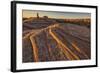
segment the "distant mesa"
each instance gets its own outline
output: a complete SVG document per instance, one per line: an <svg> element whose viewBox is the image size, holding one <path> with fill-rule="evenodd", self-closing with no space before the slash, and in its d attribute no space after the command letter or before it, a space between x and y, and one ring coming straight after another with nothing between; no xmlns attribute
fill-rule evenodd
<svg viewBox="0 0 100 73"><path fill-rule="evenodd" d="M48 19L48 16L43 16L44 19Z"/></svg>

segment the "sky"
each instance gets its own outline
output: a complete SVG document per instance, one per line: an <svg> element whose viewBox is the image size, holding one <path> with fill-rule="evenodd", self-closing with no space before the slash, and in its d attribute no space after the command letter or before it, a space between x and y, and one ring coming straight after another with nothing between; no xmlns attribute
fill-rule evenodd
<svg viewBox="0 0 100 73"><path fill-rule="evenodd" d="M76 19L79 18L77 19L82 18L91 18L91 14L89 13L84 13L70 12L60 12L50 11L46 11L32 10L23 10L22 13L23 17L28 17L26 18L32 17L36 17L37 16L37 12L38 13L40 17L47 16L50 18L60 18L64 19L68 18L72 19Z"/></svg>

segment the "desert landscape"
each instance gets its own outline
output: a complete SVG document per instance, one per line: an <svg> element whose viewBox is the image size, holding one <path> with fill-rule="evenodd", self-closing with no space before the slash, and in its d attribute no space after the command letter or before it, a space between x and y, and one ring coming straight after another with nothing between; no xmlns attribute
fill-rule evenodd
<svg viewBox="0 0 100 73"><path fill-rule="evenodd" d="M90 37L91 31L90 32L91 23L91 19L89 18L53 18L52 16L52 18L46 15L42 16L37 12L35 17L24 17L22 18L23 22L22 24L23 28L22 39L22 59L23 63L36 62L42 62L59 61L63 61L80 60L84 60L91 59L91 52L90 41L91 35Z"/></svg>

